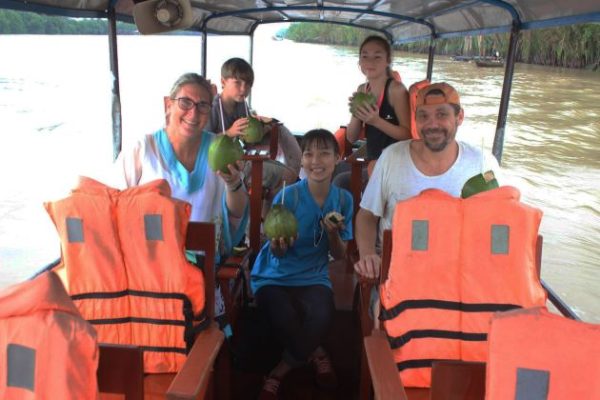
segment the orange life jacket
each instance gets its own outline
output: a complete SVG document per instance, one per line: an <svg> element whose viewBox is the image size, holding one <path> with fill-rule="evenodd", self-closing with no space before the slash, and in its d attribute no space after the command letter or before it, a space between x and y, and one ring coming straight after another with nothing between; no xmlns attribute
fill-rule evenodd
<svg viewBox="0 0 600 400"><path fill-rule="evenodd" d="M60 270L69 293L85 319L92 323L97 331L100 342L138 345L144 350L144 371L149 372L174 372L180 369L204 318L204 281L202 271L186 261L184 250L186 229L190 213L190 204L170 197L170 188L166 180L157 180L144 185L119 191L88 178L83 178L80 184L67 198L54 202L46 203L46 207L60 235L62 256Z"/></svg>
<svg viewBox="0 0 600 400"><path fill-rule="evenodd" d="M409 93L410 115L411 120L410 122L412 139L420 139L419 135L416 128L416 98L419 90L424 87L430 85L430 81L426 79L425 80L419 81L414 83L410 86L408 91Z"/></svg>
<svg viewBox="0 0 600 400"><path fill-rule="evenodd" d="M546 296L537 276L535 259L537 234L542 212L519 202L519 191L514 188L505 186L464 199L455 198L442 191L434 189L426 190L419 195L397 204L392 225L392 256L388 280L381 285L381 315L404 386L428 387L430 383L430 367L433 360L440 359L482 361L486 359L489 322L492 312L545 304Z"/></svg>
<svg viewBox="0 0 600 400"><path fill-rule="evenodd" d="M346 126L340 126L340 127L334 134L335 137L338 144L339 151L340 157L341 155L342 159L351 154L351 144L347 146L346 131Z"/></svg>
<svg viewBox="0 0 600 400"><path fill-rule="evenodd" d="M45 272L32 280L11 286L0 292L0 398L13 400L46 399L96 399L98 395L96 372L98 364L98 348L96 334L91 325L83 319L66 292L59 278L52 272Z"/></svg>
<svg viewBox="0 0 600 400"><path fill-rule="evenodd" d="M492 319L489 337L489 358L486 370L486 400L515 399L536 399L553 400L572 399L585 400L600 399L600 325L596 325L572 320L550 313L544 308L534 308L495 314Z"/></svg>

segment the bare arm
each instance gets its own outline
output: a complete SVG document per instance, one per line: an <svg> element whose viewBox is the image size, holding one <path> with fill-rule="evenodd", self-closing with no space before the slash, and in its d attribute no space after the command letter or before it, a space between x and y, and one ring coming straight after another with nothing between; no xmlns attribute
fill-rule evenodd
<svg viewBox="0 0 600 400"><path fill-rule="evenodd" d="M343 221L335 223L327 218L323 218L322 223L327 233L330 250L331 255L337 260L344 258L346 254L347 243L341 239L340 232L344 227Z"/></svg>
<svg viewBox="0 0 600 400"><path fill-rule="evenodd" d="M371 212L365 209L360 208L357 214L356 221L356 241L359 252L359 261L355 263L354 268L359 275L369 278L375 278L379 276L381 265L381 257L376 253L375 244L375 239L377 235L377 225L379 218Z"/></svg>
<svg viewBox="0 0 600 400"><path fill-rule="evenodd" d="M238 218L242 217L248 201L248 194L241 178L240 172L243 167L243 161L238 161L237 168L230 164L229 166L230 174L224 174L219 171L216 173L224 180L226 187L226 204L231 217Z"/></svg>
<svg viewBox="0 0 600 400"><path fill-rule="evenodd" d="M394 137L399 140L411 139L410 114L410 102L408 90L406 88L402 83L390 85L390 93L391 103L394 109L395 113L399 120L399 124L398 135Z"/></svg>

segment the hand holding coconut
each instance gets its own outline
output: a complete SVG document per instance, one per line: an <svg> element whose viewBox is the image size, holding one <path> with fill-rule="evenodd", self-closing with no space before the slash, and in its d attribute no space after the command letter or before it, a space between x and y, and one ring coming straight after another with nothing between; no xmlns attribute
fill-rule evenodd
<svg viewBox="0 0 600 400"><path fill-rule="evenodd" d="M264 230L265 234L270 241L270 247L273 254L277 257L283 257L289 247L292 247L298 236L298 223L294 214L284 206L285 186L284 182L283 194L281 204L277 204L273 206L265 217L264 225Z"/></svg>
<svg viewBox="0 0 600 400"><path fill-rule="evenodd" d="M211 169L216 172L219 171L225 174L230 174L230 165L238 165L238 161L242 160L243 150L238 140L225 135L217 135L210 145L208 152L208 163Z"/></svg>
<svg viewBox="0 0 600 400"><path fill-rule="evenodd" d="M248 126L249 122L249 118L244 117L236 120L233 123L224 133L229 137L231 138L235 138L241 136L243 136Z"/></svg>
<svg viewBox="0 0 600 400"><path fill-rule="evenodd" d="M242 181L241 170L243 169L244 163L241 159L232 164L227 164L228 173L226 173L221 170L217 170L216 173L224 182L226 186L228 191L234 192L240 189Z"/></svg>
<svg viewBox="0 0 600 400"><path fill-rule="evenodd" d="M270 249L273 255L280 258L284 256L288 249L293 246L295 241L298 237L294 237L286 238L282 237L278 239L272 239L270 242Z"/></svg>
<svg viewBox="0 0 600 400"><path fill-rule="evenodd" d="M350 112L353 116L365 123L370 123L374 122L376 118L379 118L379 110L375 96L369 92L360 92L354 92L349 99L349 104L348 102Z"/></svg>

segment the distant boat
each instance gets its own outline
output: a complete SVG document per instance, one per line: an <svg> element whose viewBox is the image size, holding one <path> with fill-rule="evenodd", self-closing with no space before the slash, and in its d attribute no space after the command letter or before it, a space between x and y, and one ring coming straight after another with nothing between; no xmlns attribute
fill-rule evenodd
<svg viewBox="0 0 600 400"><path fill-rule="evenodd" d="M476 60L475 62L478 67L498 68L504 66L504 62L501 60Z"/></svg>
<svg viewBox="0 0 600 400"><path fill-rule="evenodd" d="M474 56L464 56L456 55L451 57L451 59L454 61L462 61L466 62L471 61L476 57Z"/></svg>
<svg viewBox="0 0 600 400"><path fill-rule="evenodd" d="M451 57L451 60L455 61L470 62L497 62L495 61L503 62L503 59L501 57L487 56L462 55L456 55Z"/></svg>

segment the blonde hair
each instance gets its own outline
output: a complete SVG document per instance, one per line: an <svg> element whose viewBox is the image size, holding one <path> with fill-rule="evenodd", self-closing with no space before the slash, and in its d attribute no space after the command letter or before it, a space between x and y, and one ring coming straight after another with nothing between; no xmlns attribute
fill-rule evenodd
<svg viewBox="0 0 600 400"><path fill-rule="evenodd" d="M212 90L211 85L206 78L196 73L185 73L178 78L173 85L170 91L169 96L173 100L182 87L186 85L191 84L199 86L206 90L210 98L212 95Z"/></svg>

